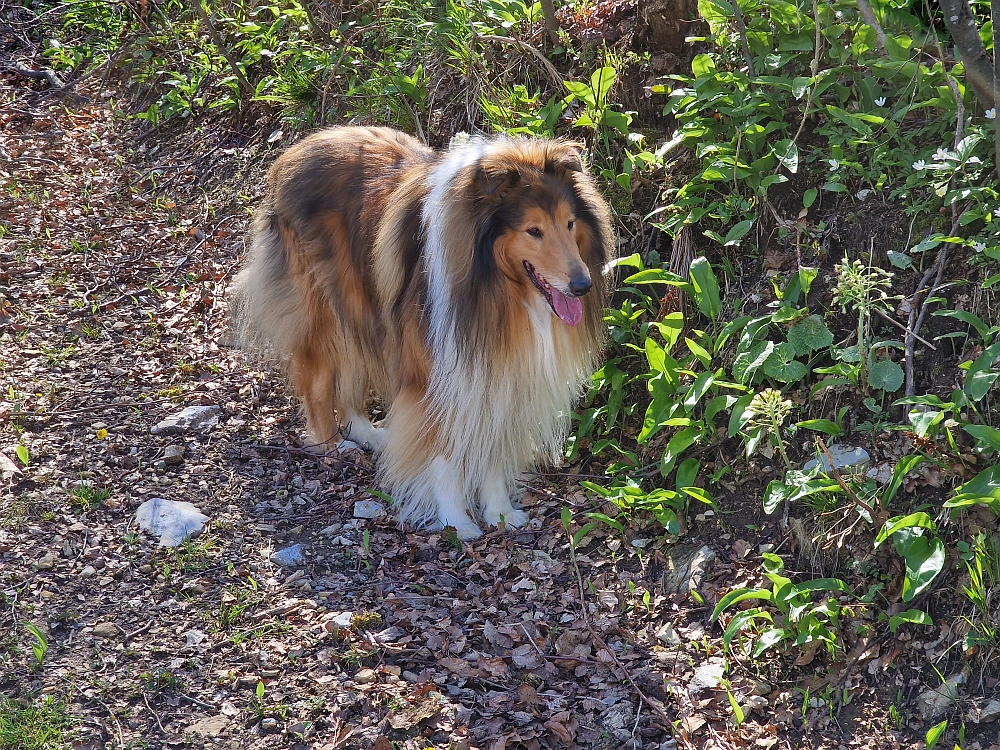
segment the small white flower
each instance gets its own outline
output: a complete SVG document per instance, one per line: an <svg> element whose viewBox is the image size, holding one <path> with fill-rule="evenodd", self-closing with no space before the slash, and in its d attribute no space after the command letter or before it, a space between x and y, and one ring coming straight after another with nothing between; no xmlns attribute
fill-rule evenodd
<svg viewBox="0 0 1000 750"><path fill-rule="evenodd" d="M880 107L884 106L886 102L886 98L884 97L880 97L874 100L874 102L876 106Z"/></svg>
<svg viewBox="0 0 1000 750"><path fill-rule="evenodd" d="M950 157L950 153L946 149L939 147L936 151L932 158L936 161L942 161L946 160Z"/></svg>
<svg viewBox="0 0 1000 750"><path fill-rule="evenodd" d="M986 248L985 243L981 242L976 242L973 246L974 251L978 253L982 253Z"/></svg>
<svg viewBox="0 0 1000 750"><path fill-rule="evenodd" d="M921 159L917 161L912 164L912 168L917 171L925 169L926 165L925 161Z"/></svg>
<svg viewBox="0 0 1000 750"><path fill-rule="evenodd" d="M829 166L829 171L835 171L839 168L840 164L839 160L835 159L828 159Z"/></svg>
<svg viewBox="0 0 1000 750"><path fill-rule="evenodd" d="M992 119L990 120L996 119L996 108L991 108L985 111L985 115L986 119Z"/></svg>

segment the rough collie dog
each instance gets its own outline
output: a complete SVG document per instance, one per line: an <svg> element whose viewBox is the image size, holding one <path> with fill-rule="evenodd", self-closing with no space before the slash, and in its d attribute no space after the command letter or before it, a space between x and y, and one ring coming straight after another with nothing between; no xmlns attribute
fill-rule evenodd
<svg viewBox="0 0 1000 750"><path fill-rule="evenodd" d="M453 526L462 540L482 534L473 517L490 524L525 525L528 515L511 504L517 476L534 465L558 456L568 431L571 408L597 361L603 338L602 309L607 299L602 271L614 249L608 208L584 169L577 146L543 139L467 139L438 154L405 134L388 129L343 127L316 132L285 152L270 170L268 195L255 217L249 261L236 280L233 306L237 328L247 342L271 350L286 362L291 383L304 405L309 436L316 446L364 446L377 452L380 480L397 504L401 521L432 527ZM371 425L364 403L372 390L388 407L382 428Z"/></svg>

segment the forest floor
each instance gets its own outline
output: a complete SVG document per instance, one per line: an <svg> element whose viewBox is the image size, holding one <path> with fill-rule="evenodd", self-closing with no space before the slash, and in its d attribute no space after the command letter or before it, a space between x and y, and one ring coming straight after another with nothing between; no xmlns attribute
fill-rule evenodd
<svg viewBox="0 0 1000 750"><path fill-rule="evenodd" d="M34 709L34 728L66 726L74 747L391 748L635 747L922 748L927 727L916 708L917 695L941 683L930 659L952 641L933 628L926 637L859 637L835 660L815 651L753 661L724 650L711 607L726 591L756 582L758 552L790 543L777 524L762 521L751 537L744 524L760 515L759 487L726 496L721 515L699 516L679 543L652 529L593 530L573 552L560 513L600 509L576 484L572 466L536 478L523 500L533 523L518 534L495 531L470 544L399 529L390 516L356 518L373 480L368 456L316 458L301 450L302 419L278 375L232 347L224 292L244 250L244 236L269 163L296 136L265 117L242 125L207 122L169 132L145 129L112 109L113 88L90 85L83 104L57 98L40 82L0 76L0 222L0 344L4 391L0 396L0 697L6 719ZM153 497L192 502L210 519L204 534L170 550L136 527L135 509ZM969 725L964 748L998 748L997 724L973 724L997 683L973 674L950 716ZM162 419L192 404L220 406L220 421L200 433L150 434ZM716 555L695 596L670 592L671 572L705 544ZM273 553L297 543L305 549L305 563L286 568L271 561ZM26 466L15 457L19 444L28 449Z"/></svg>

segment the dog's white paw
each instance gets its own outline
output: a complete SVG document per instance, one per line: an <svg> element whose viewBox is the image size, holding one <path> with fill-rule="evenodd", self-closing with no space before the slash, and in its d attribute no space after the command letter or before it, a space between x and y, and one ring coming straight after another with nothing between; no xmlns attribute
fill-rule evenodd
<svg viewBox="0 0 1000 750"><path fill-rule="evenodd" d="M432 528L438 530L444 529L446 527L452 527L455 529L457 538L462 541L467 541L476 539L482 536L482 529L475 523L471 519L457 520L449 518L439 518Z"/></svg>
<svg viewBox="0 0 1000 750"><path fill-rule="evenodd" d="M528 514L522 510L511 507L500 511L493 511L487 510L484 514L484 519L490 526L497 526L502 522L509 527L522 527L526 526L530 519Z"/></svg>
<svg viewBox="0 0 1000 750"><path fill-rule="evenodd" d="M336 443L336 449L338 453L343 453L349 450L363 450L363 446L352 440L342 439Z"/></svg>

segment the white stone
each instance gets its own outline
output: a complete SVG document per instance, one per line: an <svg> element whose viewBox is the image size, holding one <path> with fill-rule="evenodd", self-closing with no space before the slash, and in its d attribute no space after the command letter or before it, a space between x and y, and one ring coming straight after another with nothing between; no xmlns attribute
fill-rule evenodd
<svg viewBox="0 0 1000 750"><path fill-rule="evenodd" d="M185 501L174 501L161 498L150 498L137 509L135 517L140 528L158 537L161 547L175 547L202 530L208 517L200 512L193 504Z"/></svg>
<svg viewBox="0 0 1000 750"><path fill-rule="evenodd" d="M305 548L300 542L278 551L270 556L271 562L284 567L291 567L303 564L305 561Z"/></svg>
<svg viewBox="0 0 1000 750"><path fill-rule="evenodd" d="M354 505L353 514L355 518L368 519L378 519L386 515L386 511L383 505L379 502L375 500L366 500L357 501Z"/></svg>
<svg viewBox="0 0 1000 750"><path fill-rule="evenodd" d="M222 412L220 407L212 405L199 405L188 407L162 421L151 429L151 435L171 435L187 433L193 431L209 429L217 425Z"/></svg>
<svg viewBox="0 0 1000 750"><path fill-rule="evenodd" d="M870 455L862 448L836 444L829 447L828 451L833 462L833 468L840 470L850 467L867 465L870 461ZM809 471L819 463L823 472L827 473L831 471L830 461L824 453L819 460L815 459L806 462L802 471Z"/></svg>

